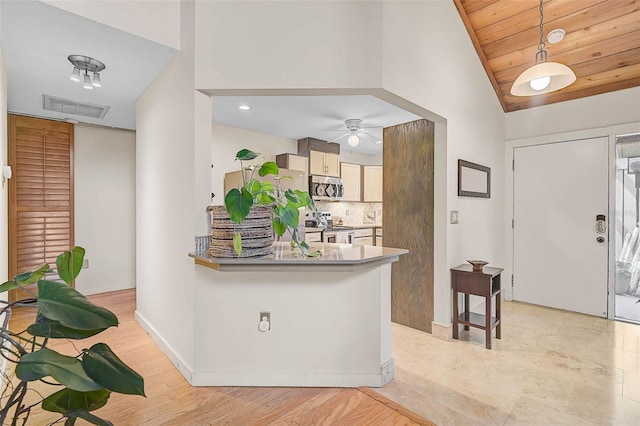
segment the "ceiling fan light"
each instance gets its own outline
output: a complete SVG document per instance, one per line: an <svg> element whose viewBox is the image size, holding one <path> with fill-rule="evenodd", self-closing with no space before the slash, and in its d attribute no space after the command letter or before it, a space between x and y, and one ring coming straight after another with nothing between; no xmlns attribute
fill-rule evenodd
<svg viewBox="0 0 640 426"><path fill-rule="evenodd" d="M92 86L91 80L88 74L85 73L84 78L83 88L85 89L92 90L93 88L93 84Z"/></svg>
<svg viewBox="0 0 640 426"><path fill-rule="evenodd" d="M543 62L535 65L524 71L516 80L513 84L510 93L515 96L529 96L547 93L558 90L568 86L577 80L575 74L568 66L559 63L551 62ZM532 81L539 80L545 77L549 77L549 82L547 86L537 90L533 88Z"/></svg>
<svg viewBox="0 0 640 426"><path fill-rule="evenodd" d="M74 68L70 77L70 80L77 82L79 82L81 81L80 70L78 67L74 67Z"/></svg>
<svg viewBox="0 0 640 426"><path fill-rule="evenodd" d="M357 146L359 143L359 139L357 135L353 134L348 139L348 144L353 147Z"/></svg>
<svg viewBox="0 0 640 426"><path fill-rule="evenodd" d="M100 76L100 74L96 72L96 73L93 74L92 85L95 87L102 87Z"/></svg>

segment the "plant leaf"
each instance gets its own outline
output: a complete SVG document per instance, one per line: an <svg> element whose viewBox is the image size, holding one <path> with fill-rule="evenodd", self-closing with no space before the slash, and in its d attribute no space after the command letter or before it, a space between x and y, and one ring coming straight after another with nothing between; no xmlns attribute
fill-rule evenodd
<svg viewBox="0 0 640 426"><path fill-rule="evenodd" d="M261 165L261 166L258 172L259 176L263 177L267 175L278 175L279 171L279 169L275 162L266 162Z"/></svg>
<svg viewBox="0 0 640 426"><path fill-rule="evenodd" d="M40 279L47 273L51 271L49 265L45 263L35 269L16 275L12 281L7 281L0 285L0 293L17 288L35 283Z"/></svg>
<svg viewBox="0 0 640 426"><path fill-rule="evenodd" d="M30 271L17 275L14 279L17 285L22 286L31 284L35 283L40 279L47 273L51 271L51 267L46 263Z"/></svg>
<svg viewBox="0 0 640 426"><path fill-rule="evenodd" d="M245 161L252 160L260 156L260 153L257 153L247 149L243 149L239 151L238 151L236 155L236 160Z"/></svg>
<svg viewBox="0 0 640 426"><path fill-rule="evenodd" d="M234 223L241 223L248 214L253 203L253 195L249 193L246 189L242 188L242 192L236 188L232 188L225 196L225 204L227 212Z"/></svg>
<svg viewBox="0 0 640 426"><path fill-rule="evenodd" d="M105 419L101 418L83 410L76 410L69 412L69 418L81 418L86 421L92 424L100 426L113 426L113 423Z"/></svg>
<svg viewBox="0 0 640 426"><path fill-rule="evenodd" d="M105 330L107 328L101 328L89 330L80 330L63 326L60 322L52 320L39 313L38 314L35 323L31 325L27 328L27 332L34 336L47 337L51 338L82 339L95 335Z"/></svg>
<svg viewBox="0 0 640 426"><path fill-rule="evenodd" d="M65 426L74 426L76 423L77 417L68 417L65 422Z"/></svg>
<svg viewBox="0 0 640 426"><path fill-rule="evenodd" d="M70 389L63 389L45 398L42 402L41 407L47 411L60 413L66 415L71 411L75 410L94 411L106 405L110 396L111 392L105 389L101 389L89 392L80 392Z"/></svg>
<svg viewBox="0 0 640 426"><path fill-rule="evenodd" d="M268 205L274 203L277 199L271 195L267 192L261 192L256 196L256 201L260 204L264 205Z"/></svg>
<svg viewBox="0 0 640 426"><path fill-rule="evenodd" d="M233 236L233 245L234 249L236 252L238 257L240 257L242 252L242 242L241 235L239 232L235 232Z"/></svg>
<svg viewBox="0 0 640 426"><path fill-rule="evenodd" d="M290 189L289 189L285 192L285 196L289 203L295 204L297 207L301 207L304 205L296 192Z"/></svg>
<svg viewBox="0 0 640 426"><path fill-rule="evenodd" d="M111 311L93 304L85 297L73 288L62 283L44 280L38 281L38 307L43 316L51 320L59 321L63 326L79 330L93 330L103 328L107 328L118 325L118 319Z"/></svg>
<svg viewBox="0 0 640 426"><path fill-rule="evenodd" d="M84 352L82 363L84 369L88 376L108 390L120 393L145 396L144 389L144 379L136 372L119 359L105 343L97 343Z"/></svg>
<svg viewBox="0 0 640 426"><path fill-rule="evenodd" d="M287 225L292 228L297 228L299 221L299 212L298 207L288 202L287 205L278 209L278 214Z"/></svg>
<svg viewBox="0 0 640 426"><path fill-rule="evenodd" d="M25 381L31 381L38 380L49 375L66 387L79 391L84 392L97 390L103 388L88 376L78 359L60 354L47 348L44 348L22 356L15 370L16 376Z"/></svg>
<svg viewBox="0 0 640 426"><path fill-rule="evenodd" d="M274 231L278 236L283 236L287 229L287 225L282 219L282 218L277 215L275 215L272 220L272 224Z"/></svg>
<svg viewBox="0 0 640 426"><path fill-rule="evenodd" d="M59 255L56 260L57 271L59 276L69 285L72 283L79 274L81 270L85 253L85 249L76 245L74 248Z"/></svg>

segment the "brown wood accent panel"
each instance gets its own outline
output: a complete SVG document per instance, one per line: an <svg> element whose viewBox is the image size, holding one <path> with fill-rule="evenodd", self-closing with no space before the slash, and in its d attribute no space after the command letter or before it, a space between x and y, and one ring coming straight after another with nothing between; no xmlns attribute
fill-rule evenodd
<svg viewBox="0 0 640 426"><path fill-rule="evenodd" d="M113 311L119 318L120 326L86 340L82 348L98 342L105 342L129 365L143 376L145 383L146 398L135 397L128 395L113 394L106 406L97 411L96 415L110 420L116 425L203 425L207 424L252 425L417 425L430 426L434 424L372 390L365 388L218 387L192 387L188 383L143 329L139 326L134 317L135 303L135 289L90 296L90 300ZM10 329L14 331L24 330L34 319L36 310L27 308L16 308L11 316ZM50 424L59 418L59 414L43 411L37 403L32 410L29 424L38 425ZM77 350L69 340L57 339L49 343L51 347L65 354L76 354ZM52 394L52 387L38 382L30 383L44 395ZM33 394L31 403L35 403L37 395Z"/></svg>
<svg viewBox="0 0 640 426"><path fill-rule="evenodd" d="M13 115L9 115L9 164L14 168L14 176L9 182L9 273L11 277L45 263L54 264L57 256L74 245L73 198L73 134L74 128L72 124L48 120ZM16 300L31 295L21 290L10 292L10 300Z"/></svg>
<svg viewBox="0 0 640 426"><path fill-rule="evenodd" d="M383 166L383 225L385 246L409 249L409 253L401 257L400 261L392 265L392 321L430 333L433 319L433 274L434 230L433 226L434 210L434 123L424 119L391 127L384 129Z"/></svg>

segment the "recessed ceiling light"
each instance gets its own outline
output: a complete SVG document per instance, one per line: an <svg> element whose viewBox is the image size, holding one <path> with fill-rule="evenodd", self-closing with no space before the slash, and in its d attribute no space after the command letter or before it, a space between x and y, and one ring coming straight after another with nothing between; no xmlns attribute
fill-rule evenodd
<svg viewBox="0 0 640 426"><path fill-rule="evenodd" d="M238 109L245 111L249 110L252 108L248 105L241 105L237 107L240 108Z"/></svg>

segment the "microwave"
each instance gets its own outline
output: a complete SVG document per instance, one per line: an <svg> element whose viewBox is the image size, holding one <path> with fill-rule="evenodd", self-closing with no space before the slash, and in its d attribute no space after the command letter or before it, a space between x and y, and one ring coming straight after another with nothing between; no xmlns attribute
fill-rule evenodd
<svg viewBox="0 0 640 426"><path fill-rule="evenodd" d="M311 175L309 178L309 192L313 200L332 201L339 201L343 199L343 182L341 178L323 176Z"/></svg>

